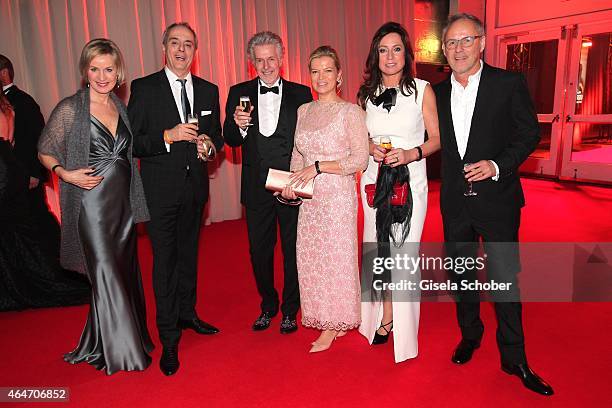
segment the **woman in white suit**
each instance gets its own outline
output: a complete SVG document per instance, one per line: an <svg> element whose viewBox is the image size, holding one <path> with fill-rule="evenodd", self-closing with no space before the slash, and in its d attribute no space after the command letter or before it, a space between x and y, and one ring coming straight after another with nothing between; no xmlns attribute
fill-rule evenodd
<svg viewBox="0 0 612 408"><path fill-rule="evenodd" d="M414 78L413 69L414 56L407 32L399 23L389 22L379 28L374 35L366 63L364 80L358 95L360 104L366 111L366 121L370 137L370 158L368 167L361 179L361 191L364 213L364 242L391 242L391 251L396 246L416 256L426 214L428 190L425 157L440 149L437 111L434 92L426 81ZM376 300L362 299L362 322L360 331L372 345L385 344L393 329L395 362L399 362L418 356L417 340L420 306L418 299L403 297L393 293L383 292L383 296ZM409 184L413 201L411 215L407 210L401 222L390 227L390 236L380 237L381 232L377 230L376 215L382 210L369 207L366 201L365 185L376 183L380 163L409 175ZM377 144L382 135L390 137L392 149L388 150ZM391 277L394 282L404 278L396 275ZM420 277L420 271L416 271L415 277ZM424 140L427 129L428 141Z"/></svg>

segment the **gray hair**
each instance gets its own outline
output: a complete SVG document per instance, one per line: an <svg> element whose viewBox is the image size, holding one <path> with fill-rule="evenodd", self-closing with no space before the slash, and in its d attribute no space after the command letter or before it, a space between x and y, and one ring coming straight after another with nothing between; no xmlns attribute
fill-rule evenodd
<svg viewBox="0 0 612 408"><path fill-rule="evenodd" d="M462 20L466 20L471 21L474 25L479 36L485 35L485 31L483 22L477 17L471 14L467 13L458 13L449 17L446 25L443 30L442 37L443 41L447 40L446 39L446 34L451 25L458 21Z"/></svg>
<svg viewBox="0 0 612 408"><path fill-rule="evenodd" d="M162 39L162 43L165 47L166 46L169 38L169 34L172 29L178 27L183 27L189 30L193 34L194 38L194 48L197 49L198 47L198 39L195 30L186 22L177 22L170 25L164 30Z"/></svg>
<svg viewBox="0 0 612 408"><path fill-rule="evenodd" d="M284 55L284 49L283 42L280 36L270 31L263 31L259 32L252 36L248 43L247 48L247 53L249 58L253 63L255 60L255 52L254 50L256 46L267 45L274 45L276 46L279 59L283 60L282 59Z"/></svg>

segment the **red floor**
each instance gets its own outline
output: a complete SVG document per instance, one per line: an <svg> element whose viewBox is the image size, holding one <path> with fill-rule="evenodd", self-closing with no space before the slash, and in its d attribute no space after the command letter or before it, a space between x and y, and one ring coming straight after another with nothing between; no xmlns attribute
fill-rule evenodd
<svg viewBox="0 0 612 408"><path fill-rule="evenodd" d="M394 364L391 344L373 349L355 332L337 341L329 351L314 355L306 353L317 332L302 328L292 335L282 337L278 332L278 318L267 332L253 333L249 326L258 313L258 299L249 264L245 223L241 221L229 221L206 227L202 232L199 313L202 318L219 326L223 332L213 337L202 337L188 331L184 334L180 348L181 370L171 378L162 376L157 366L161 350L159 346L153 353L154 363L147 371L140 373L119 373L109 377L86 365L72 366L62 361L61 355L72 348L78 339L86 317L87 306L0 314L0 386L62 386L71 388L70 404L39 404L43 406L108 407L176 407L260 406L265 407L386 406L493 406L499 407L530 406L610 406L612 307L610 303L529 303L523 308L529 363L554 386L556 395L548 399L524 390L518 379L500 372L494 332L495 322L491 307L482 307L486 328L482 346L468 365L456 367L448 360L459 336L454 317L454 305L447 303L424 303L422 307L419 358L399 364ZM526 241L612 241L612 189L525 179L527 206L523 212L522 239ZM441 222L438 207L438 183L432 183L424 241L441 240ZM140 241L142 267L149 310L149 326L157 344L150 273L151 260L148 240Z"/></svg>

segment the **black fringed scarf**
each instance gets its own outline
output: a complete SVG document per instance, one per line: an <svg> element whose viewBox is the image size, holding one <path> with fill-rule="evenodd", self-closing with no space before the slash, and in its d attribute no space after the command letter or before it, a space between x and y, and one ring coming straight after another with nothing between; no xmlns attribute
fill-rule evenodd
<svg viewBox="0 0 612 408"><path fill-rule="evenodd" d="M391 205L391 199L393 192L393 186L397 183L401 184L408 183L410 178L409 170L407 165L392 167L383 164L379 169L376 185L376 192L374 198L373 206L376 210L376 228L378 248L378 257L386 258L391 256L391 251L390 247L391 241L395 247L399 248L403 245L410 231L410 224L413 208L412 192L408 187L408 196L406 202L403 206L395 206ZM386 283L391 282L391 274L389 270L385 268L384 272L379 276L374 275L374 279L379 280ZM380 291L372 290L373 299L378 300L381 295L385 296L386 291Z"/></svg>

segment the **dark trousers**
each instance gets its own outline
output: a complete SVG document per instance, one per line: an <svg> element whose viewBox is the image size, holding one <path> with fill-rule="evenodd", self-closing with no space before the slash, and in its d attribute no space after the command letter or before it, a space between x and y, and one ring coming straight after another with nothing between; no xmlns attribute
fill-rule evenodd
<svg viewBox="0 0 612 408"><path fill-rule="evenodd" d="M522 317L522 308L518 286L517 275L520 269L518 249L518 232L520 221L520 210L509 216L502 216L498 219L482 221L471 216L466 208L459 217L452 219L444 219L444 230L447 252L450 257L476 257L479 238L482 237L486 258L487 280L494 280L498 282L510 282L513 290L504 294L505 300L493 296L495 310L498 324L496 338L502 362L513 364L526 363ZM483 323L480 317L480 297L478 291L459 290L456 294L456 312L463 339L472 341L480 344L484 329ZM457 281L464 279L473 282L476 278L476 271L472 270L459 274L451 273Z"/></svg>
<svg viewBox="0 0 612 408"><path fill-rule="evenodd" d="M147 226L153 250L153 282L157 311L156 320L161 343L165 346L173 345L179 342L181 331L177 326L179 319L186 320L194 318L196 314L195 310L196 300L198 244L203 205L197 202L195 198L193 187L190 183L185 183L182 195L176 203L163 206L149 204L151 219Z"/></svg>
<svg viewBox="0 0 612 408"><path fill-rule="evenodd" d="M258 291L262 299L261 306L262 312L277 313L279 309L279 297L274 285L274 252L277 239L277 221L280 228L281 245L284 261L284 282L281 311L285 315L295 316L299 308L299 292L296 261L296 244L298 208L282 204L270 195L270 199L254 207L246 207L246 215L251 261Z"/></svg>

